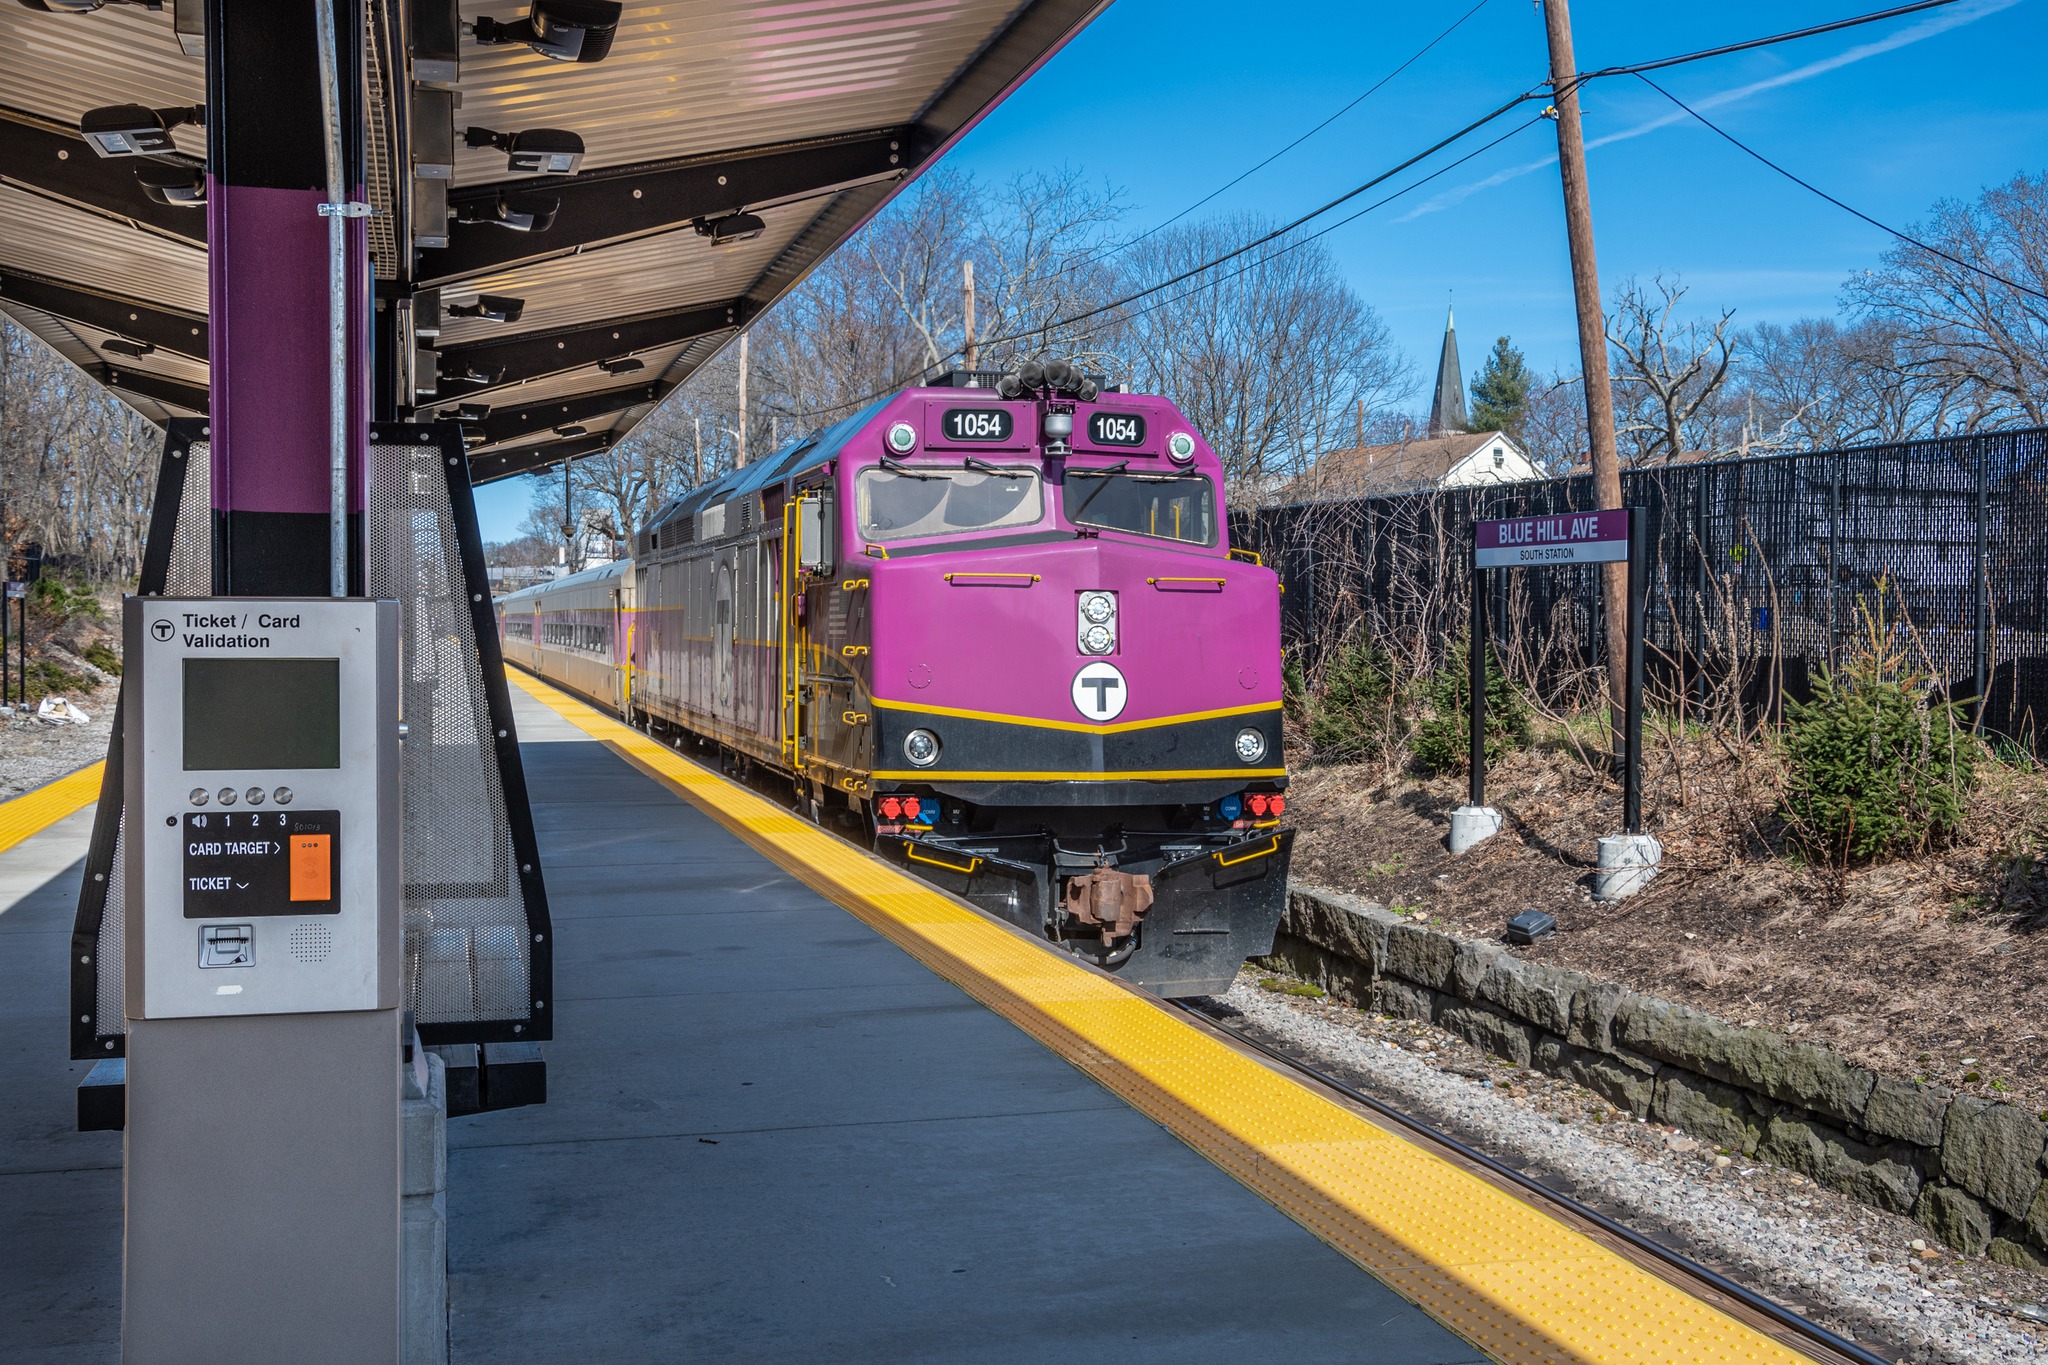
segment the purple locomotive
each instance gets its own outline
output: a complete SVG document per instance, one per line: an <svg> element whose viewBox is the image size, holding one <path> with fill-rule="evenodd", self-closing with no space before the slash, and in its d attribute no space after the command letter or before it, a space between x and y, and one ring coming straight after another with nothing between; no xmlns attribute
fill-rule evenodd
<svg viewBox="0 0 2048 1365"><path fill-rule="evenodd" d="M580 686L658 737L720 750L730 771L773 770L812 818L856 825L879 853L925 879L1162 995L1219 993L1247 957L1268 952L1284 903L1292 832L1280 827L1284 808L1278 579L1248 554L1228 548L1219 461L1165 398L1105 392L1060 360L1002 375L960 374L902 392L665 506L637 540L630 574L600 569L507 598L500 617L522 621L508 657L556 679L600 661L614 670L608 687ZM552 660L549 640L590 658ZM564 620L551 627L550 596L561 597Z"/></svg>

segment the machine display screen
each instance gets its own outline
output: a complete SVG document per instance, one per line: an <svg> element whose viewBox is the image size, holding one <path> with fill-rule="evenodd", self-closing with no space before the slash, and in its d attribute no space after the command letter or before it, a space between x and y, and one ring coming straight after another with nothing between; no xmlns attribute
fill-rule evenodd
<svg viewBox="0 0 2048 1365"><path fill-rule="evenodd" d="M340 660L312 658L187 657L184 662L183 765L186 771L264 769L337 769L340 765Z"/></svg>

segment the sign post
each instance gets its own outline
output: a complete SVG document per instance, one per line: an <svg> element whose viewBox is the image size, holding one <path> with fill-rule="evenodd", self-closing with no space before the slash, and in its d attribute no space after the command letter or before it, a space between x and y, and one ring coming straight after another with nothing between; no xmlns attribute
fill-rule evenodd
<svg viewBox="0 0 2048 1365"><path fill-rule="evenodd" d="M26 599L28 584L25 580L5 580L4 599L0 599L0 706L8 701L8 671L6 655L7 635L6 611L11 607L15 608L19 622L17 646L19 660L19 684L22 701L26 704Z"/></svg>
<svg viewBox="0 0 2048 1365"><path fill-rule="evenodd" d="M1500 816L1484 806L1484 707L1486 672L1485 572L1490 569L1516 569L1628 562L1628 650L1623 731L1623 833L1600 840L1596 899L1619 899L1640 890L1653 875L1660 851L1656 841L1643 833L1641 810L1641 744L1647 578L1647 519L1640 507L1474 522L1470 665L1471 731L1469 805L1452 815L1451 852L1459 853L1499 830Z"/></svg>

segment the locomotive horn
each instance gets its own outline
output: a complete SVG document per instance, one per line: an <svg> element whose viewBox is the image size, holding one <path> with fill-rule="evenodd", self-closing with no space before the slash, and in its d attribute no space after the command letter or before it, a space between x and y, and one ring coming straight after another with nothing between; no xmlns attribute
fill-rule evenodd
<svg viewBox="0 0 2048 1365"><path fill-rule="evenodd" d="M996 390L1000 397L1013 400L1022 396L1025 388L1016 372L1005 372L997 381Z"/></svg>
<svg viewBox="0 0 2048 1365"><path fill-rule="evenodd" d="M1035 391L1044 388L1047 376L1045 364L1035 359L1031 359L1022 363L1016 372L1017 378L1024 389Z"/></svg>
<svg viewBox="0 0 2048 1365"><path fill-rule="evenodd" d="M1046 363L1044 368L1046 383L1054 389L1064 391L1072 389L1079 377L1074 367L1066 360L1055 358Z"/></svg>

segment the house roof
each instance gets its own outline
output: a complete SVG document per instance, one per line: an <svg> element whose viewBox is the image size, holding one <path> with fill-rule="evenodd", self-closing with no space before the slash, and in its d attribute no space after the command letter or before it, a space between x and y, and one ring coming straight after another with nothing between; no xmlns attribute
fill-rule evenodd
<svg viewBox="0 0 2048 1365"><path fill-rule="evenodd" d="M1371 496L1437 486L1457 465L1498 439L1520 452L1513 440L1499 432L1467 433L1332 451L1319 456L1313 467L1282 489L1283 500L1296 501Z"/></svg>

